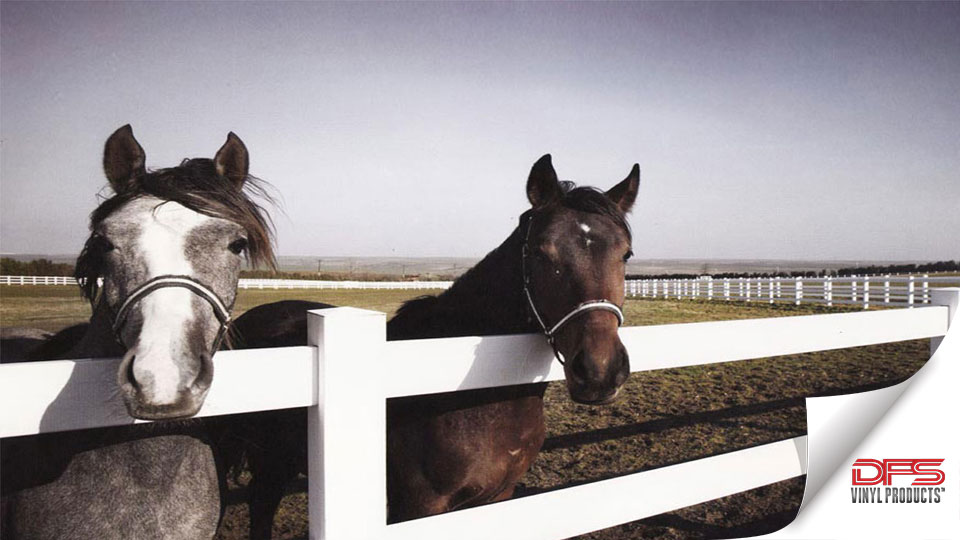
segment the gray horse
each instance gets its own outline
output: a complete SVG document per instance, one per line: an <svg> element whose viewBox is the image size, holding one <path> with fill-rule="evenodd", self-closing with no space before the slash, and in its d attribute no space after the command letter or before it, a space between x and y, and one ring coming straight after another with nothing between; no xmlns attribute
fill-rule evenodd
<svg viewBox="0 0 960 540"><path fill-rule="evenodd" d="M273 266L270 223L262 208L251 199L248 192L263 193L256 179L248 176L248 153L242 141L232 133L213 159L188 159L175 167L147 172L144 152L128 125L117 130L107 141L103 158L105 173L115 194L91 213L91 233L77 262L77 277L94 310L89 324L69 328L26 353L31 360L122 356L116 387L131 417L166 422L6 439L2 440L3 538L210 538L215 534L221 514L220 496L225 466L220 451L225 430L215 421L181 420L198 413L213 379L212 357L226 334L243 258Z"/></svg>

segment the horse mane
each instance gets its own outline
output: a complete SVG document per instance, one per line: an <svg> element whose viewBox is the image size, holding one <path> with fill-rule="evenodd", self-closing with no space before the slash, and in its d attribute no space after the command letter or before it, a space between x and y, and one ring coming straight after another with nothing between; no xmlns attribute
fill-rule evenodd
<svg viewBox="0 0 960 540"><path fill-rule="evenodd" d="M267 191L267 183L249 174L240 188L231 180L217 173L214 161L206 158L184 159L179 166L147 172L134 180L135 189L114 195L101 203L91 214L91 232L115 211L134 199L145 196L153 196L163 200L175 202L199 213L232 221L243 227L248 234L247 261L255 267L264 266L275 269L276 261L273 246L274 227L265 209L253 199L259 198L274 206L276 201ZM90 234L77 260L74 274L80 284L84 296L93 303L99 289L98 278L103 276L103 261L96 234Z"/></svg>

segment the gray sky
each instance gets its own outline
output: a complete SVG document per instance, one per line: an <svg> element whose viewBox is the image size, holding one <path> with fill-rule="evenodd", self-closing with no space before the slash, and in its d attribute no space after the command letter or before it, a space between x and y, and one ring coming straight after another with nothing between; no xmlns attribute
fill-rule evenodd
<svg viewBox="0 0 960 540"><path fill-rule="evenodd" d="M0 250L6 253L74 253L81 247L97 191L106 185L100 166L103 141L115 128L130 122L152 168L170 166L185 157L212 156L232 129L251 149L251 172L271 182L282 196L285 215L275 212L281 255L475 256L484 254L506 237L527 205L523 188L530 166L542 153L552 153L560 177L606 189L625 177L634 161L642 165L641 191L631 220L638 258L957 259L960 250L960 3L782 4L587 4L561 3L487 4L21 3L0 3Z"/></svg>

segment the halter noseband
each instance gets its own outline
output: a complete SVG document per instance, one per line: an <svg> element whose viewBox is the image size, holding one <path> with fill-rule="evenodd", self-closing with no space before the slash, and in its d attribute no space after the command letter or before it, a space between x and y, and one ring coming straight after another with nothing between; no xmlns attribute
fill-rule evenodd
<svg viewBox="0 0 960 540"><path fill-rule="evenodd" d="M117 339L124 346L121 335L121 330L131 307L138 301L155 291L162 288L174 287L187 289L208 302L212 308L216 317L221 324L213 344L211 353L215 353L219 348L221 342L231 322L230 312L220 297L209 288L192 277L184 275L162 275L153 278L140 285L125 298L114 316L113 329Z"/></svg>
<svg viewBox="0 0 960 540"><path fill-rule="evenodd" d="M556 324L548 328L536 307L530 289L531 278L527 271L527 258L529 254L528 242L533 219L532 213L526 219L526 229L522 246L521 266L522 270L524 295L532 312L553 350L555 357L562 366L566 364L555 342L555 334L572 319L583 313L594 310L603 310L611 312L617 317L618 327L623 325L624 319L622 310L619 306L605 299L591 300L580 303L560 319Z"/></svg>

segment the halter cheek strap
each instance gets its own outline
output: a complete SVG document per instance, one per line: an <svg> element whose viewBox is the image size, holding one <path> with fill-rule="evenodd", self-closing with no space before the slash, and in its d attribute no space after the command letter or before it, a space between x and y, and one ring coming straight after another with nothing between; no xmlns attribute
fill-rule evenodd
<svg viewBox="0 0 960 540"><path fill-rule="evenodd" d="M572 319L583 313L594 310L604 310L614 313L618 321L618 327L623 325L624 319L623 311L619 306L605 299L591 300L580 303L565 315L556 323L549 328L537 309L530 290L531 279L527 269L527 258L529 254L528 242L532 223L532 214L526 218L526 230L522 250L521 265L522 269L524 294L530 309L552 348L556 358L561 365L566 365L563 357L555 343L555 334Z"/></svg>
<svg viewBox="0 0 960 540"><path fill-rule="evenodd" d="M183 275L162 275L153 278L140 285L125 298L116 312L113 324L113 330L118 340L122 344L121 330L131 307L137 302L153 292L162 288L174 287L187 289L208 302L212 308L215 315L220 323L220 327L212 346L212 352L216 352L231 322L229 309L218 295L209 288L192 277Z"/></svg>

